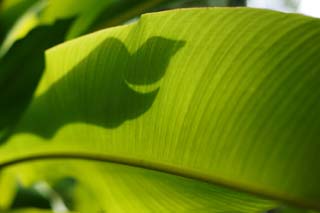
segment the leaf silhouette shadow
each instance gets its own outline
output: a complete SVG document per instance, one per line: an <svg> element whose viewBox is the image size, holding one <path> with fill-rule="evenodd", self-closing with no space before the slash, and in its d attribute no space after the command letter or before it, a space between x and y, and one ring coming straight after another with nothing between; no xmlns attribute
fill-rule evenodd
<svg viewBox="0 0 320 213"><path fill-rule="evenodd" d="M135 53L131 54L123 43L119 40L115 38L109 38L105 40L84 59L64 76L56 82L43 94L35 98L25 115L17 132L27 132L35 134L45 138L52 138L59 128L69 123L82 122L96 125L108 128L113 128L117 127L127 120L134 119L146 112L152 105L160 88L155 89L150 92L140 92L133 89L131 85L149 85L158 81L164 76L171 57L175 55L177 51L185 45L184 41L173 40L160 37L152 37L145 42Z"/></svg>

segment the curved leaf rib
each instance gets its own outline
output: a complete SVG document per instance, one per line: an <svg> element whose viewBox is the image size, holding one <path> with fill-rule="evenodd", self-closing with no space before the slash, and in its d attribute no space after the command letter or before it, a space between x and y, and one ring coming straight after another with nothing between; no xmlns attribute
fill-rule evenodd
<svg viewBox="0 0 320 213"><path fill-rule="evenodd" d="M92 153L78 153L80 152L72 153L66 153L61 152L57 153L35 154L31 156L27 156L19 158L13 159L15 160L0 163L0 170L6 167L13 166L17 164L23 163L27 163L33 161L37 161L55 159L76 159L85 160L106 162L130 166L161 172L192 179L208 183L215 185L221 186L258 196L268 199L274 200L285 203L291 205L308 209L320 210L320 206L319 203L310 202L306 200L302 200L297 197L292 197L291 195L274 191L269 191L266 189L256 186L243 184L236 181L225 180L218 177L214 175L204 173L200 171L186 169L172 165L154 162L146 161L142 159L136 159L116 156L106 155L99 155Z"/></svg>

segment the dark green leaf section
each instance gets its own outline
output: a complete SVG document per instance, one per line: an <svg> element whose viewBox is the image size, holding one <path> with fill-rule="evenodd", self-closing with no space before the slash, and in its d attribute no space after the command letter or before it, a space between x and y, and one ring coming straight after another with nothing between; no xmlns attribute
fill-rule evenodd
<svg viewBox="0 0 320 213"><path fill-rule="evenodd" d="M231 6L246 6L246 0L228 0L228 5Z"/></svg>
<svg viewBox="0 0 320 213"><path fill-rule="evenodd" d="M48 200L42 195L34 189L30 188L27 188L19 187L15 198L12 204L12 209L26 208L30 207L35 208L47 209L48 211L50 208L50 204Z"/></svg>
<svg viewBox="0 0 320 213"><path fill-rule="evenodd" d="M163 5L167 3L172 2L172 0L118 0L120 1L115 1L101 13L100 14L95 21L92 27L92 30L98 29L104 27L108 27L115 26L121 24L146 12L154 10L157 6Z"/></svg>
<svg viewBox="0 0 320 213"><path fill-rule="evenodd" d="M45 58L44 54L45 50L63 41L72 20L57 21L53 26L40 26L34 29L24 38L16 42L2 58L0 58L0 119L0 141L4 140L8 135L20 117L27 106L31 98L39 80L45 67Z"/></svg>
<svg viewBox="0 0 320 213"><path fill-rule="evenodd" d="M5 36L10 29L22 14L33 5L40 0L14 0L16 1L8 0L3 0L1 1L0 2L0 43L2 42L5 37ZM5 2L10 4L10 7L3 9L3 5Z"/></svg>
<svg viewBox="0 0 320 213"><path fill-rule="evenodd" d="M20 208L22 209L11 210L3 211L3 213L55 213L51 210L49 210L34 208Z"/></svg>

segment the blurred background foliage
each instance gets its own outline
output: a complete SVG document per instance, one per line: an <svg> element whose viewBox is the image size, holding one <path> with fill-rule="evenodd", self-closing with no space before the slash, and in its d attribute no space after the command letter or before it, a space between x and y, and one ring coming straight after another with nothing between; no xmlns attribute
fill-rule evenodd
<svg viewBox="0 0 320 213"><path fill-rule="evenodd" d="M53 1L43 0L2 0L0 4L0 42L2 42L2 49L8 48L15 39L22 37L34 27L39 24L52 23L54 20L72 16L78 16L76 20L67 36L68 39L104 28L124 24L137 19L142 13L158 11L177 8L219 6L242 6L272 9L287 12L297 12L315 16L320 16L320 2L313 0L107 0L103 1L95 0L88 1L84 0L77 1L73 0L57 0Z"/></svg>
<svg viewBox="0 0 320 213"><path fill-rule="evenodd" d="M320 17L320 1L316 0L207 0L51 0L0 0L0 57L4 57L8 51L18 40L27 38L30 32L40 26L51 24L60 19L71 18L75 19L65 37L65 41L100 29L129 23L137 20L141 14L148 12L152 12L178 8L199 7L211 7L242 6L272 9L287 12L294 12L303 13L308 15ZM72 204L72 193L76 180L72 178L67 178L57 181L50 185L45 182L40 182L26 186L22 183L12 180L10 174L5 174L2 172L0 184L0 209L3 208L17 209L15 212L20 212L18 209L22 208L30 209L22 212L51 212L50 209L61 212L67 211ZM8 195L13 192L6 192L2 190L9 188L16 188L14 197L11 201L10 196L1 196L2 193ZM284 208L286 212L301 212L298 210L292 210ZM283 209L276 209L269 212L282 212ZM44 41L36 39L37 45ZM0 138L3 130L0 125ZM47 48L58 43L51 43ZM1 186L6 185L4 189Z"/></svg>
<svg viewBox="0 0 320 213"><path fill-rule="evenodd" d="M315 0L107 0L103 1L95 0L88 1L84 0L77 1L73 0L57 0L53 1L41 0L2 0L0 4L0 42L5 42L2 46L8 47L15 39L23 37L28 31L38 24L52 22L58 18L63 18L69 16L77 16L77 20L74 24L66 38L71 38L106 27L114 26L129 22L136 19L142 13L158 11L169 9L191 7L224 6L243 6L265 8L288 12L297 12L315 16L320 16L320 2Z"/></svg>

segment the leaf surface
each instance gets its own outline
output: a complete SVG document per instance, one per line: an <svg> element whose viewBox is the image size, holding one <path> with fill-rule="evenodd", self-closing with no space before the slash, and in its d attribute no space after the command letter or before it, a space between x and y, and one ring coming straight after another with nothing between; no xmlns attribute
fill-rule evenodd
<svg viewBox="0 0 320 213"><path fill-rule="evenodd" d="M30 106L20 123L13 137L1 147L0 154L1 165L39 158L73 157L102 160L157 170L226 186L309 208L320 209L320 172L320 158L318 154L320 146L320 91L319 87L320 63L318 56L320 52L320 20L299 15L252 9L187 9L144 15L138 23L105 30L62 44L46 52L46 70ZM115 188L122 192L125 182L114 184Z"/></svg>

